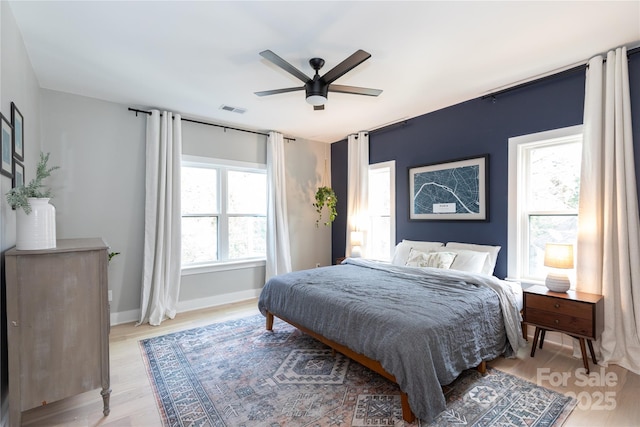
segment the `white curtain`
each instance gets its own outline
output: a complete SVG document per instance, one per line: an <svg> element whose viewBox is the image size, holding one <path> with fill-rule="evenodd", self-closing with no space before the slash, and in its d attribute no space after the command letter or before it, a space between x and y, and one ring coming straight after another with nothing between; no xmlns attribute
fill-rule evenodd
<svg viewBox="0 0 640 427"><path fill-rule="evenodd" d="M181 127L181 117L165 111L161 115L158 110L153 110L147 120L146 141L146 178L144 248L140 324L148 322L152 325L159 325L165 318L175 318L180 286L181 256L181 224L180 163L182 146Z"/></svg>
<svg viewBox="0 0 640 427"><path fill-rule="evenodd" d="M369 156L369 137L367 132L359 132L357 135L353 134L348 136L348 167L347 222L346 245L345 254L347 257L352 255L352 232L362 232L361 256L366 257L367 253L368 204L368 178Z"/></svg>
<svg viewBox="0 0 640 427"><path fill-rule="evenodd" d="M590 59L588 67L585 94L584 132L577 259L577 290L604 295L604 331L599 342L602 362L618 364L640 375L640 229L634 160L627 58L626 47L608 52L605 64L601 56Z"/></svg>
<svg viewBox="0 0 640 427"><path fill-rule="evenodd" d="M265 279L267 280L276 275L291 272L291 262L287 208L284 140L282 134L275 132L270 132L267 141L267 169L268 191L267 226L267 254Z"/></svg>

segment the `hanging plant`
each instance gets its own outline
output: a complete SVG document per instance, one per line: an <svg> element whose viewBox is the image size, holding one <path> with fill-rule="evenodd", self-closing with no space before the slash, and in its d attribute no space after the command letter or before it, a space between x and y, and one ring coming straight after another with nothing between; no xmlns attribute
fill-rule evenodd
<svg viewBox="0 0 640 427"><path fill-rule="evenodd" d="M336 206L337 202L337 198L332 188L324 186L317 189L315 196L316 203L313 204L318 214L318 218L316 221L316 227L318 227L319 223L322 218L322 211L325 204L329 211L329 220L323 224L326 226L328 226L333 222L337 216Z"/></svg>

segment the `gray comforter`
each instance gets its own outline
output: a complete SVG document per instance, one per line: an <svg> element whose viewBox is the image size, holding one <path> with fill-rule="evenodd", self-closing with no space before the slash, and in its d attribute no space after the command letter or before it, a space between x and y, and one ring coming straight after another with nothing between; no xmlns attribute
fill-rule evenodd
<svg viewBox="0 0 640 427"><path fill-rule="evenodd" d="M387 264L358 259L347 259L343 265L300 271L277 276L268 281L259 297L259 309L264 314L268 311L305 327L372 359L379 361L385 370L394 375L401 389L407 393L412 410L420 418L428 422L445 409L445 399L440 386L452 382L462 371L503 354L510 356L521 344L520 317L511 288L501 285L501 281L494 277L439 269L398 267Z"/></svg>

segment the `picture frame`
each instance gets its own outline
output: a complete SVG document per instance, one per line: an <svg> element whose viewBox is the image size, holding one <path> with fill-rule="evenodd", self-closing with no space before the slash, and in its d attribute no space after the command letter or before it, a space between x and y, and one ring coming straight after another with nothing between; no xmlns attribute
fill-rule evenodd
<svg viewBox="0 0 640 427"><path fill-rule="evenodd" d="M16 188L20 186L25 186L25 176L24 165L20 162L14 158L13 165L13 173L12 188Z"/></svg>
<svg viewBox="0 0 640 427"><path fill-rule="evenodd" d="M1 126L0 127L0 140L1 144L0 153L1 158L0 173L1 174L10 178L13 178L13 128L11 124L4 115L0 113Z"/></svg>
<svg viewBox="0 0 640 427"><path fill-rule="evenodd" d="M22 114L17 107L15 103L11 102L11 123L13 127L13 156L19 160L24 162L24 119Z"/></svg>
<svg viewBox="0 0 640 427"><path fill-rule="evenodd" d="M409 168L410 220L463 220L488 221L488 153L477 157L463 158L450 161Z"/></svg>

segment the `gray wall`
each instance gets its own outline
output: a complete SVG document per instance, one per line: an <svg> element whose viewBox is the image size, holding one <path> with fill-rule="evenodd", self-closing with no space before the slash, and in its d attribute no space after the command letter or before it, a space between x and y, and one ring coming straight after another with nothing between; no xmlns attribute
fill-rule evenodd
<svg viewBox="0 0 640 427"><path fill-rule="evenodd" d="M11 10L6 1L1 1L0 7L0 110L7 120L11 121L11 102L15 103L24 116L25 160L24 164L26 179L32 179L35 174L35 166L37 162L40 150L40 120L39 85L35 76L20 33L17 27ZM0 270L1 286L0 317L1 321L0 334L0 425L5 424L8 412L7 385L7 362L5 294L4 255ZM12 183L8 177L0 176L0 249L2 253L15 245L16 238L15 231L15 213L6 203L5 194L11 189Z"/></svg>
<svg viewBox="0 0 640 427"><path fill-rule="evenodd" d="M99 236L104 238L113 250L123 253L112 260L109 270L110 287L113 291L112 320L117 323L137 320L139 308L143 238L144 204L144 153L146 117L128 111L127 106L75 95L41 89L43 150L51 153L51 164L61 166L49 181L56 196L52 201L57 210L57 231L60 238ZM322 181L325 153L329 152L326 144L301 140L286 144L287 187L291 232L295 239L291 239L293 269L301 269L330 264L330 228L316 228L312 203L315 189ZM186 275L182 277L179 310L185 310L217 305L255 296L264 283L264 266L234 270ZM265 163L267 137L183 121L183 153L257 163Z"/></svg>
<svg viewBox="0 0 640 427"><path fill-rule="evenodd" d="M121 105L89 98L43 89L41 93L43 150L51 153L50 164L61 166L48 181L55 196L50 202L56 207L57 238L102 237L113 251L121 252L120 256L113 258L109 268L109 280L113 295L111 310L114 317L121 312L133 313L140 307L140 291L144 218L144 193L145 119L137 117Z"/></svg>

